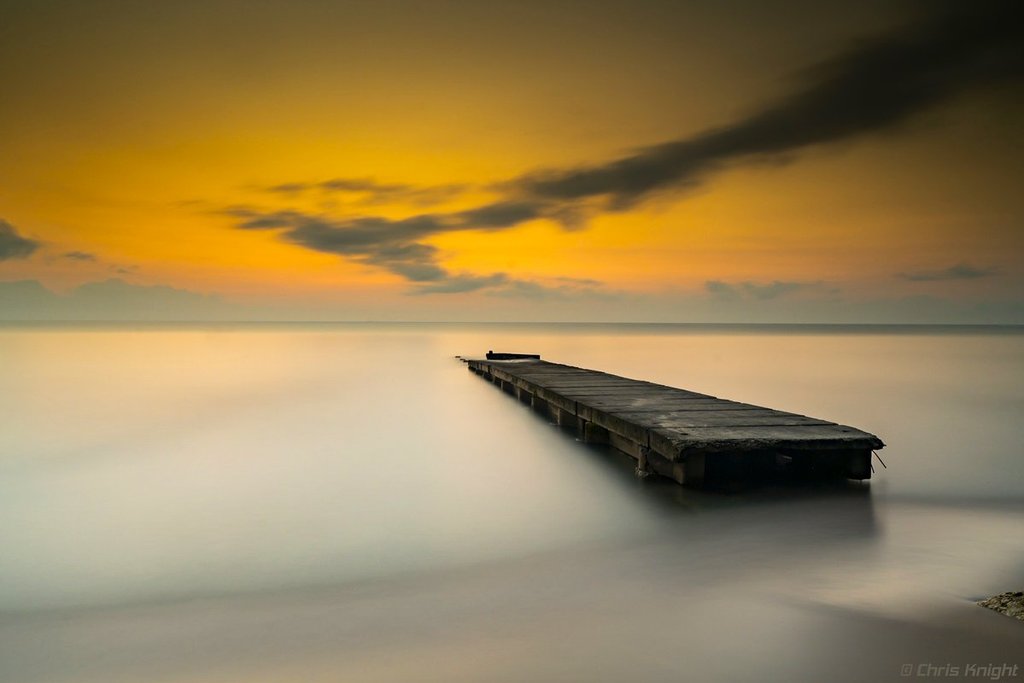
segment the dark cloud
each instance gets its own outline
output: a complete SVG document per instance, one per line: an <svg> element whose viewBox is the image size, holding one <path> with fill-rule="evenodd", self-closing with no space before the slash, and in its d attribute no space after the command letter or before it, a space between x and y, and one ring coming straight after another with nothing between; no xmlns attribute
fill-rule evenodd
<svg viewBox="0 0 1024 683"><path fill-rule="evenodd" d="M292 222L291 217L285 212L276 212L270 214L254 217L239 224L239 228L250 230L255 230L276 229L288 227Z"/></svg>
<svg viewBox="0 0 1024 683"><path fill-rule="evenodd" d="M712 280L705 283L705 290L718 299L736 301L743 300L766 301L780 298L797 292L821 288L821 282L810 282L776 281L764 284L747 281L732 283L716 280Z"/></svg>
<svg viewBox="0 0 1024 683"><path fill-rule="evenodd" d="M990 277L997 273L996 269L986 268L978 268L965 263L961 263L943 269L918 271L898 274L900 278L911 281L922 282L958 280L972 280Z"/></svg>
<svg viewBox="0 0 1024 683"><path fill-rule="evenodd" d="M503 229L542 217L543 213L542 205L536 202L516 201L502 201L454 214L456 224L469 229Z"/></svg>
<svg viewBox="0 0 1024 683"><path fill-rule="evenodd" d="M20 259L30 257L40 246L40 242L20 235L13 225L4 220L0 219L0 261L11 259Z"/></svg>
<svg viewBox="0 0 1024 683"><path fill-rule="evenodd" d="M412 293L421 295L462 293L486 290L490 293L508 296L536 298L557 297L595 291L602 285L599 281L556 277L550 284L512 278L504 273L481 274L451 273L439 264L439 249L421 240L443 233L471 230L504 230L543 216L543 205L521 201L499 201L467 211L417 215L401 219L388 219L380 217L357 217L346 219L334 219L290 210L264 213L243 207L230 208L224 212L238 220L236 227L247 230L279 230L281 239L316 251L334 254L362 263L381 267L413 283Z"/></svg>
<svg viewBox="0 0 1024 683"><path fill-rule="evenodd" d="M239 221L236 227L247 230L279 230L283 240L317 251L345 256L359 262L384 268L418 285L414 292L421 294L469 292L487 288L514 287L517 282L500 273L487 275L453 274L438 264L438 248L422 241L426 238L448 232L471 230L504 230L542 216L542 205L521 201L500 201L462 212L414 215L403 219L390 219L372 216L336 219L293 211L262 212L242 207L233 207L224 212Z"/></svg>
<svg viewBox="0 0 1024 683"><path fill-rule="evenodd" d="M427 206L447 201L464 192L468 188L461 184L451 184L432 186L420 186L403 183L387 183L368 178L334 178L326 180L311 182L287 182L265 187L260 189L274 194L293 195L314 191L335 194L344 194L347 202L358 205L369 205L393 202L404 202L419 206Z"/></svg>
<svg viewBox="0 0 1024 683"><path fill-rule="evenodd" d="M338 220L299 214L295 214L283 235L285 240L319 251L344 255L355 255L372 256L376 254L398 256L402 260L418 251L415 255L421 257L427 254L422 248L412 247L419 239L450 230L465 229L445 220L443 216L419 215L401 219L390 219L378 217L361 217Z"/></svg>
<svg viewBox="0 0 1024 683"><path fill-rule="evenodd" d="M232 207L222 212L240 220L236 227L248 230L275 230L284 229L283 236L286 240L319 251L344 255L372 256L378 254L425 257L424 245L413 246L421 239L442 233L471 230L504 230L528 221L544 217L544 206L541 202L517 201L496 202L461 212L420 214L400 219L393 219L375 216L360 216L342 219L334 219L291 210L266 212L244 207Z"/></svg>
<svg viewBox="0 0 1024 683"><path fill-rule="evenodd" d="M62 254L62 258L78 261L89 262L95 262L97 259L95 255L89 252L79 251L70 251Z"/></svg>
<svg viewBox="0 0 1024 683"><path fill-rule="evenodd" d="M811 146L839 142L898 126L923 110L935 107L972 88L1020 79L1024 73L1024 3L1013 1L958 3L955 10L872 40L864 41L838 56L804 73L802 86L783 99L729 125L707 130L694 136L654 146L605 164L565 171L538 172L514 181L505 187L545 201L568 202L599 198L611 209L622 209L659 190L696 185L728 163L760 157L781 159Z"/></svg>
<svg viewBox="0 0 1024 683"><path fill-rule="evenodd" d="M417 294L462 293L511 284L509 279L505 273L496 273L482 276L464 275L450 276L438 282L421 286L413 291Z"/></svg>

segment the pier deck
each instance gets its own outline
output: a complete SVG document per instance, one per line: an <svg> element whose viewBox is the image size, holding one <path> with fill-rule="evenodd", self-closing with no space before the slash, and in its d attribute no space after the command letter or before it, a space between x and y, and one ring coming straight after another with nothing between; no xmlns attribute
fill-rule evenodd
<svg viewBox="0 0 1024 683"><path fill-rule="evenodd" d="M466 359L469 369L542 412L548 413L562 426L575 428L585 442L606 443L636 458L638 473L658 473L690 487L781 472L813 476L829 476L863 479L871 478L871 452L885 446L876 435L840 424L592 370L543 361L536 357L515 358L516 354L488 354L498 359Z"/></svg>

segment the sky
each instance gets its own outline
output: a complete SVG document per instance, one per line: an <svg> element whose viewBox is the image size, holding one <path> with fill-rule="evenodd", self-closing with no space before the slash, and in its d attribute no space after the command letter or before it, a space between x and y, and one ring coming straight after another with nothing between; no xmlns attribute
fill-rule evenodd
<svg viewBox="0 0 1024 683"><path fill-rule="evenodd" d="M41 0L0 2L0 319L333 320L871 323L1024 323L1024 11L1017 2L799 1L582 2L184 0L172 3Z"/></svg>

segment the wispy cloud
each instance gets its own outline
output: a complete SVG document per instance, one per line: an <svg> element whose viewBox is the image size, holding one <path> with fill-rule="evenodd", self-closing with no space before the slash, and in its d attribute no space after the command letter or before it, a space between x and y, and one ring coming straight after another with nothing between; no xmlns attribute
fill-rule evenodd
<svg viewBox="0 0 1024 683"><path fill-rule="evenodd" d="M0 218L0 261L12 259L20 259L27 258L37 251L41 244L41 242L22 236L13 225Z"/></svg>
<svg viewBox="0 0 1024 683"><path fill-rule="evenodd" d="M69 251L62 254L61 257L66 259L84 262L95 262L97 259L94 253L79 251L75 251Z"/></svg>
<svg viewBox="0 0 1024 683"><path fill-rule="evenodd" d="M372 178L350 178L341 177L318 181L286 182L259 188L263 191L277 195L292 196L310 192L316 192L335 195L342 195L347 203L354 205L372 205L401 202L417 206L429 206L451 200L466 191L467 186L462 184L426 185L422 186L405 183L382 182Z"/></svg>
<svg viewBox="0 0 1024 683"><path fill-rule="evenodd" d="M980 268L964 263L960 263L946 268L931 270L924 270L901 273L897 276L908 281L922 282L968 280L973 280L991 277L998 273L994 268Z"/></svg>
<svg viewBox="0 0 1024 683"><path fill-rule="evenodd" d="M621 293L607 290L600 281L587 278L556 277L539 282L515 279L507 281L506 286L492 289L488 291L489 295L500 297L515 297L539 300L543 299L547 300L591 298L599 298L603 301L608 301L620 298Z"/></svg>
<svg viewBox="0 0 1024 683"><path fill-rule="evenodd" d="M785 297L795 293L811 290L820 290L824 285L820 282L774 281L762 284L750 281L731 283L719 280L710 280L705 283L705 291L718 299L737 301L743 300L766 301Z"/></svg>
<svg viewBox="0 0 1024 683"><path fill-rule="evenodd" d="M421 285L413 291L417 294L442 294L470 292L497 287L505 287L515 283L504 273L496 273L482 276L466 275L447 275L435 281Z"/></svg>
<svg viewBox="0 0 1024 683"><path fill-rule="evenodd" d="M595 289L601 285L596 281L578 281L562 278L550 284L513 278L504 273L479 274L451 272L439 264L439 248L422 241L433 236L457 231L476 230L493 231L506 230L542 216L542 207L529 202L501 201L464 211L445 213L422 214L400 219L369 217L338 219L291 210L266 212L244 207L233 207L225 212L237 220L236 227L244 230L277 231L283 240L316 251L340 255L358 262L381 267L415 284L413 294L440 294L463 293L481 290L500 291L507 295L533 296L562 295L569 289Z"/></svg>
<svg viewBox="0 0 1024 683"><path fill-rule="evenodd" d="M466 211L447 213L421 214L401 219L368 216L345 219L334 219L293 210L270 212L262 212L244 207L229 209L228 213L239 220L238 228L249 230L280 230L282 239L313 250L345 256L361 262L379 266L415 282L439 281L449 279L452 275L438 265L438 248L421 241L434 235L465 230L504 230L541 216L537 206L524 202L497 202Z"/></svg>

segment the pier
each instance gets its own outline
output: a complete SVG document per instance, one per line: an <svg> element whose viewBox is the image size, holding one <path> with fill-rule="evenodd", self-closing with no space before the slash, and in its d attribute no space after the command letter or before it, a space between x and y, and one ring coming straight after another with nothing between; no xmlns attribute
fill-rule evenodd
<svg viewBox="0 0 1024 683"><path fill-rule="evenodd" d="M464 359L469 369L563 426L575 430L583 442L607 444L635 458L639 475L658 474L688 486L700 487L779 474L820 478L832 477L865 480L872 476L872 452L885 446L877 436L845 425L648 382L541 360L536 354L488 353L486 359Z"/></svg>

